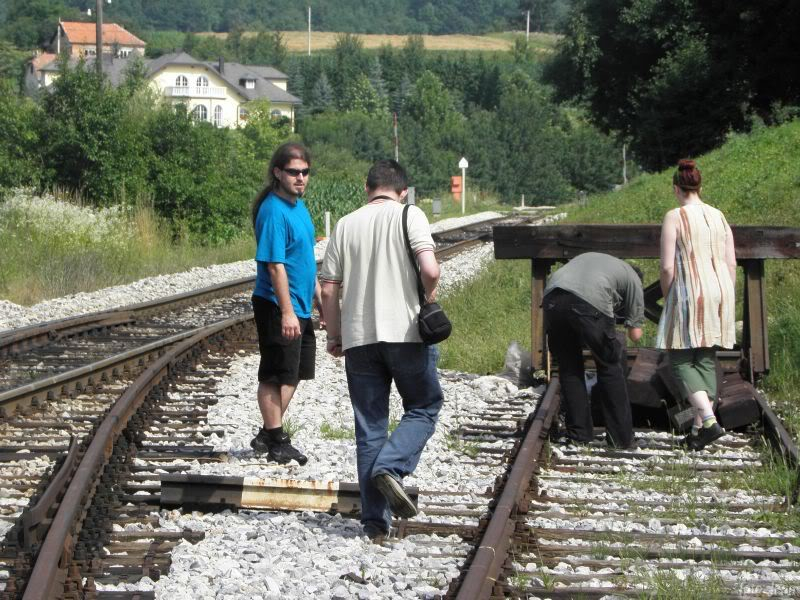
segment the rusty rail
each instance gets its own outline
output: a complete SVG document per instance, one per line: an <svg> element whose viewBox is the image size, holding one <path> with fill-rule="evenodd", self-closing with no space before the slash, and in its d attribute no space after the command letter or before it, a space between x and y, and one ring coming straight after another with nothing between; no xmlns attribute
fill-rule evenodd
<svg viewBox="0 0 800 600"><path fill-rule="evenodd" d="M157 360L126 390L109 412L97 429L65 492L42 545L31 573L23 596L23 600L42 600L57 597L57 584L64 581L78 534L81 528L80 519L85 507L95 490L103 467L111 454L115 442L127 425L129 420L144 401L148 393L182 360L207 339L224 331L252 321L252 316L248 314L233 318L208 327L176 345Z"/></svg>
<svg viewBox="0 0 800 600"><path fill-rule="evenodd" d="M557 412L559 404L558 393L560 387L558 378L553 378L533 416L526 435L516 455L514 463L488 525L457 594L457 600L471 600L489 597L506 560L515 526L515 516L522 512L527 512L527 491L532 476L537 469L540 454L553 419Z"/></svg>
<svg viewBox="0 0 800 600"><path fill-rule="evenodd" d="M128 324L141 317L161 312L167 307L179 308L206 299L210 299L226 295L239 288L245 289L252 286L255 277L247 277L167 297L114 309L77 316L19 328L0 334L0 357L7 356L15 352L43 344L55 339L77 335L93 330Z"/></svg>

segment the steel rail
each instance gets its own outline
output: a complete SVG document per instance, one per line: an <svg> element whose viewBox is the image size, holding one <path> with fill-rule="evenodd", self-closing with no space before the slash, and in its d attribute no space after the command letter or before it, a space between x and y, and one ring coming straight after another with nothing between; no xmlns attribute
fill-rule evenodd
<svg viewBox="0 0 800 600"><path fill-rule="evenodd" d="M211 299L231 294L234 289L251 287L255 277L247 277L218 284L187 292L121 307L14 329L5 333L0 333L0 357L7 356L17 351L48 342L55 339L71 336L97 329L128 324L141 317L164 312L166 308L176 308L196 303L205 299Z"/></svg>
<svg viewBox="0 0 800 600"><path fill-rule="evenodd" d="M87 384L91 385L94 381L129 365L144 360L161 351L166 347L179 342L197 333L196 329L169 336L162 339L60 374L38 380L32 383L0 393L0 417L10 417L19 406L34 405L41 401L62 390L71 388L80 389ZM249 313L247 318L253 318Z"/></svg>
<svg viewBox="0 0 800 600"><path fill-rule="evenodd" d="M543 398L535 411L527 432L517 453L512 467L486 529L456 596L457 600L471 600L489 597L506 560L515 527L515 516L528 510L527 490L532 476L538 467L540 455L552 421L557 412L559 404L558 393L560 387L558 378L554 377L550 382Z"/></svg>
<svg viewBox="0 0 800 600"><path fill-rule="evenodd" d="M242 326L253 320L249 313L193 331L192 336L178 343L147 368L120 397L98 427L62 498L39 552L32 570L22 600L46 600L57 596L56 588L58 583L64 581L71 559L76 537L81 528L80 517L95 490L104 465L112 453L114 444L152 388L159 384L180 361L211 337L229 329Z"/></svg>

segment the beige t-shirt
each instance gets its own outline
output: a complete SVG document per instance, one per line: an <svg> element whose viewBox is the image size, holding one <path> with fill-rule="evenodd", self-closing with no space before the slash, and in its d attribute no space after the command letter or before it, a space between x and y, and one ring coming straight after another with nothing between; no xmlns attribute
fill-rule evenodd
<svg viewBox="0 0 800 600"><path fill-rule="evenodd" d="M380 342L421 342L417 322L419 306L416 278L405 244L402 228L403 205L393 199L377 203L368 204L340 219L337 223L331 236L321 268L320 280L342 284L342 345L344 349ZM417 206L409 206L407 225L410 243L415 254L435 248L426 216Z"/></svg>

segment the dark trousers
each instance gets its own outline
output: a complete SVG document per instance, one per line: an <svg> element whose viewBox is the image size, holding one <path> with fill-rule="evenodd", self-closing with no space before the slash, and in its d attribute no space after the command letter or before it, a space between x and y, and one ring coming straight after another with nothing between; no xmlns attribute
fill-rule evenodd
<svg viewBox="0 0 800 600"><path fill-rule="evenodd" d="M590 441L594 435L590 404L585 383L582 350L584 346L589 348L597 366L597 374L602 410L606 424L607 440L612 446L629 447L634 441L631 412L625 381L625 352L615 333L614 320L570 292L558 289L548 293L543 302L545 325L550 349L558 361L562 400L565 406L567 435L578 441Z"/></svg>

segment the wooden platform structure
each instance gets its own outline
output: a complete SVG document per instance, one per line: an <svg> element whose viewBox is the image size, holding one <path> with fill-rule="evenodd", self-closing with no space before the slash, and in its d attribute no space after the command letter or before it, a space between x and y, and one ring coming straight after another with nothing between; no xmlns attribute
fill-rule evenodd
<svg viewBox="0 0 800 600"><path fill-rule="evenodd" d="M644 224L628 225L591 225L575 224L551 226L494 226L493 231L495 259L530 259L532 280L531 295L531 344L532 366L534 371L545 369L548 362L541 304L548 275L553 265L589 251L606 253L623 259L634 258L658 258L659 254L661 226ZM729 358L735 358L743 375L751 381L769 372L769 362L764 262L768 259L800 258L800 229L784 227L733 226L737 263L744 271L744 289L743 334L741 344ZM662 297L658 280L644 287L645 317L657 323L662 310L658 302Z"/></svg>

